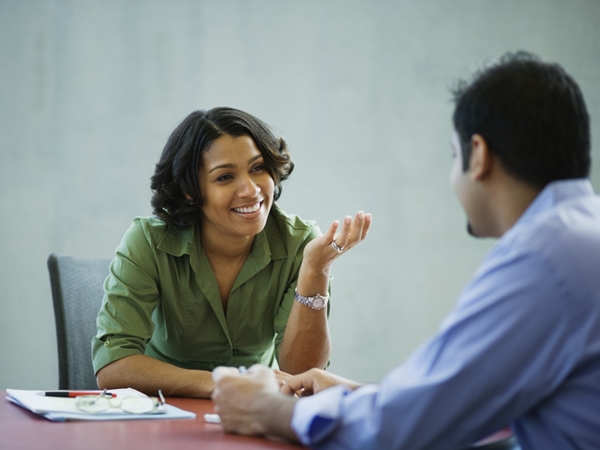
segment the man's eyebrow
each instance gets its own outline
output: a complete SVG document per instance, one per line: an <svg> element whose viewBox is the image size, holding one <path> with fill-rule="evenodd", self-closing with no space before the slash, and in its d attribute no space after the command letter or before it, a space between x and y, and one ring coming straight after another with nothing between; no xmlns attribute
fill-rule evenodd
<svg viewBox="0 0 600 450"><path fill-rule="evenodd" d="M235 164L227 163L225 164L218 165L209 170L209 174L214 171L218 169L227 168L233 168ZM250 164L259 159L263 157L263 155L262 154L258 154L248 160L248 164Z"/></svg>

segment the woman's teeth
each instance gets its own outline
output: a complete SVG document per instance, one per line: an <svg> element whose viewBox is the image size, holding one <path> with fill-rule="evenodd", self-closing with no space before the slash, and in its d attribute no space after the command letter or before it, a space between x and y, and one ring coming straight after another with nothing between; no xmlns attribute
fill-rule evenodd
<svg viewBox="0 0 600 450"><path fill-rule="evenodd" d="M240 213L249 213L256 212L260 207L260 203L258 203L251 207L233 208L234 211Z"/></svg>

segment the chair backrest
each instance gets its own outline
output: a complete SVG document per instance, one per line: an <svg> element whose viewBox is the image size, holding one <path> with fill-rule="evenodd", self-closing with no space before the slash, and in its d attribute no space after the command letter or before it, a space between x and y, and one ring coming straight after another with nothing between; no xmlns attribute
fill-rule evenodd
<svg viewBox="0 0 600 450"><path fill-rule="evenodd" d="M96 332L96 318L100 308L104 293L103 284L109 272L110 259L79 258L51 253L47 260L51 285L56 327L59 369L59 389L98 389L92 365L91 354L91 341Z"/></svg>

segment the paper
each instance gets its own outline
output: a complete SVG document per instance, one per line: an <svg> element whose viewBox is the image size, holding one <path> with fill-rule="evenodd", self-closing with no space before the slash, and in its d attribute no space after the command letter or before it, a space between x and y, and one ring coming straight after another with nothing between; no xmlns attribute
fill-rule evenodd
<svg viewBox="0 0 600 450"><path fill-rule="evenodd" d="M143 419L165 419L188 418L196 418L196 413L185 411L168 404L164 405L165 412L158 413L134 414L126 413L118 408L111 408L100 413L86 413L81 411L76 408L76 398L48 397L43 395L44 391L7 389L8 396L8 400L48 419L54 421L77 420L120 420ZM127 389L111 389L112 392L117 394L117 399L132 396L143 396L145 395L133 389L129 388Z"/></svg>
<svg viewBox="0 0 600 450"><path fill-rule="evenodd" d="M220 416L217 414L212 414L208 413L204 415L204 418L207 423L211 423L220 424L221 422Z"/></svg>

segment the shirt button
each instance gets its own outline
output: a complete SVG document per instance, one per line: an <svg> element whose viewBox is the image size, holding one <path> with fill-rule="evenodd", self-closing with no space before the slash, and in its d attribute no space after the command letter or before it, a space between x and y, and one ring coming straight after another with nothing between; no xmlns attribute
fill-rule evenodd
<svg viewBox="0 0 600 450"><path fill-rule="evenodd" d="M111 344L110 343L109 341L105 341L104 344L105 347L107 347Z"/></svg>

